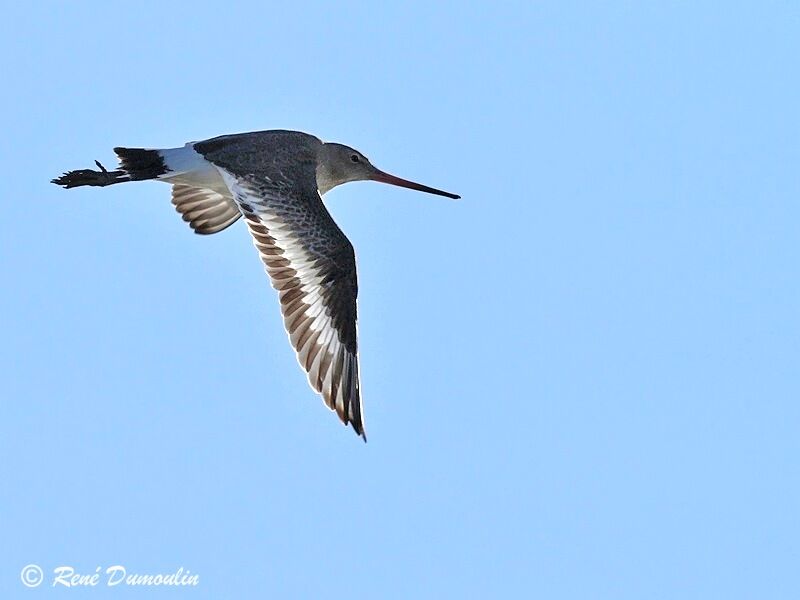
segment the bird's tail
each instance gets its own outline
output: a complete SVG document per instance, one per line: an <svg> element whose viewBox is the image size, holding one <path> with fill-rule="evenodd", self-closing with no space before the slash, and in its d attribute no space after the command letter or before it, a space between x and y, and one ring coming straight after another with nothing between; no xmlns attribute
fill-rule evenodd
<svg viewBox="0 0 800 600"><path fill-rule="evenodd" d="M137 148L129 148L117 147L113 149L120 161L120 169L127 173L131 181L154 179L164 174L168 171L161 152L157 150L153 150Z"/></svg>
<svg viewBox="0 0 800 600"><path fill-rule="evenodd" d="M106 186L124 182L154 179L164 174L168 171L161 153L157 150L118 147L113 149L119 158L120 167L113 171L108 171L99 161L94 161L100 171L88 169L70 171L57 178L53 179L52 183L68 188L84 186Z"/></svg>

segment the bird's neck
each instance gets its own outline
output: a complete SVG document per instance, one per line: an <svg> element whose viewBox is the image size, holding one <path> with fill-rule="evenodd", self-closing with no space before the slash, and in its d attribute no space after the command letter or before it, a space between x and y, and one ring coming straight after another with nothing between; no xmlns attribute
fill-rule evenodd
<svg viewBox="0 0 800 600"><path fill-rule="evenodd" d="M337 180L327 167L324 162L320 161L317 166L316 171L317 188L320 194L323 195L338 185L339 185L343 182Z"/></svg>

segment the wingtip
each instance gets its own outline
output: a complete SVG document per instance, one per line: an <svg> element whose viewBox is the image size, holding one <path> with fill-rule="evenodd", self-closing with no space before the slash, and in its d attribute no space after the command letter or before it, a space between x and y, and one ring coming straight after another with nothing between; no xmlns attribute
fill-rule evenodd
<svg viewBox="0 0 800 600"><path fill-rule="evenodd" d="M364 443L367 443L367 438L365 430L362 423L352 420L348 423L344 423L345 425L349 424L357 435L358 436L363 439Z"/></svg>

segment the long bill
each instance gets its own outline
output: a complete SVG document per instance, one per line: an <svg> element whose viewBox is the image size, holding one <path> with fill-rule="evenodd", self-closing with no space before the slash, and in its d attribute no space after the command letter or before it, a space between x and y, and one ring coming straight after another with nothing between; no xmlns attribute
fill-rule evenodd
<svg viewBox="0 0 800 600"><path fill-rule="evenodd" d="M393 185L428 193L447 197L453 199L460 199L459 195L454 194L430 187L394 176L376 169L371 178L372 180Z"/></svg>

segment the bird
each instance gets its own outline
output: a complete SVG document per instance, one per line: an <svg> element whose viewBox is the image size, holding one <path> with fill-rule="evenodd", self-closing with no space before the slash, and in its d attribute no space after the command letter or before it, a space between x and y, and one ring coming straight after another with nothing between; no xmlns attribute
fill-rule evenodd
<svg viewBox="0 0 800 600"><path fill-rule="evenodd" d="M347 182L371 180L455 199L461 196L393 176L375 167L361 152L343 144L328 142L308 133L286 130L268 130L224 135L167 149L114 147L120 166L110 172L98 161L94 161L99 170L85 169L69 171L50 181L67 189L85 186L101 187L142 180L164 181L172 186L172 204L196 234L207 235L221 232L243 217L271 282L278 293L284 325L291 344L313 390L321 396L326 406L366 442L360 386L357 334L357 275L354 249L323 203L322 195Z"/></svg>

